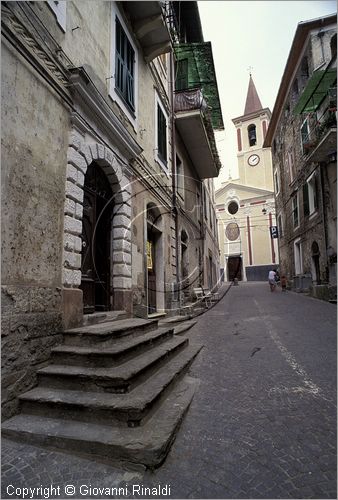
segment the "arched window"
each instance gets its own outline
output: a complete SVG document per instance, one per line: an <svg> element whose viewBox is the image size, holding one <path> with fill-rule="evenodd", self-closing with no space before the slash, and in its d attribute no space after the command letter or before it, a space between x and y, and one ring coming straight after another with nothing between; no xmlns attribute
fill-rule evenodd
<svg viewBox="0 0 338 500"><path fill-rule="evenodd" d="M331 56L333 58L337 53L337 34L336 34L331 38L330 42Z"/></svg>
<svg viewBox="0 0 338 500"><path fill-rule="evenodd" d="M301 67L301 76L303 79L307 79L309 76L309 71L308 60L306 56L304 56L302 60Z"/></svg>
<svg viewBox="0 0 338 500"><path fill-rule="evenodd" d="M252 124L248 126L248 135L249 145L252 146L256 145L257 141L256 134L256 126L253 124Z"/></svg>

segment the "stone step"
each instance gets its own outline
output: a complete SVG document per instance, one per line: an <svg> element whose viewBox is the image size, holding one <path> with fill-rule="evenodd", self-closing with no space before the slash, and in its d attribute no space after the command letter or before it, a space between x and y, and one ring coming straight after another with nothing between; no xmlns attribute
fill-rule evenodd
<svg viewBox="0 0 338 500"><path fill-rule="evenodd" d="M133 318L134 319L129 319L113 321L106 323L105 322L94 325L85 326L64 331L64 343L70 345L87 346L95 344L99 344L105 346L113 344L119 339L125 336L137 336L153 330L157 328L158 324L158 320L148 320Z"/></svg>
<svg viewBox="0 0 338 500"><path fill-rule="evenodd" d="M38 380L41 385L56 388L75 390L91 391L110 392L118 393L123 392L127 392L136 383L136 379L147 373L161 362L173 355L180 349L187 345L189 339L183 338L173 338L162 344L133 358L132 362L128 361L117 366L111 367L95 367L63 365L56 365L52 364L37 371Z"/></svg>
<svg viewBox="0 0 338 500"><path fill-rule="evenodd" d="M90 314L87 314L83 316L83 326L85 326L104 322L120 320L129 318L130 316L126 311L120 310L121 311L116 311L98 312Z"/></svg>
<svg viewBox="0 0 338 500"><path fill-rule="evenodd" d="M187 321L177 325L174 329L174 334L177 335L184 333L193 327L197 322L197 320L190 320L192 321Z"/></svg>
<svg viewBox="0 0 338 500"><path fill-rule="evenodd" d="M145 380L132 391L124 394L116 394L101 392L91 392L59 389L40 386L27 392L20 397L23 412L31 414L47 415L51 414L55 417L98 422L96 421L108 422L126 426L135 426L140 425L141 421L155 410L158 405L188 368L203 346L190 345L179 353L150 377Z"/></svg>
<svg viewBox="0 0 338 500"><path fill-rule="evenodd" d="M2 424L2 436L28 443L50 447L103 458L119 465L124 462L128 464L140 464L152 468L158 467L164 460L176 435L178 428L188 409L198 382L190 377L186 377L177 384L172 392L159 408L143 426L133 428L119 427L52 418L34 415L20 414L8 420Z"/></svg>
<svg viewBox="0 0 338 500"><path fill-rule="evenodd" d="M162 320L159 322L159 326L168 326L168 324L175 324L183 322L187 320L187 316L177 315Z"/></svg>
<svg viewBox="0 0 338 500"><path fill-rule="evenodd" d="M75 365L105 367L103 366L112 366L125 361L135 354L139 354L148 348L165 341L172 337L175 329L167 327L146 333L141 336L122 338L118 343L104 348L100 347L85 347L74 345L66 345L64 344L52 349L52 356L51 360L53 364Z"/></svg>

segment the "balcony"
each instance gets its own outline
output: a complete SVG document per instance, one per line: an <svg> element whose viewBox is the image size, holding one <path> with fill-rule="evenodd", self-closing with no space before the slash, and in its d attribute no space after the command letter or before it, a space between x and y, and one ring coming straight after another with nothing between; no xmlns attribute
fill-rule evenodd
<svg viewBox="0 0 338 500"><path fill-rule="evenodd" d="M336 107L331 104L331 107L327 107L323 113L313 124L310 128L308 135L303 136L302 144L303 146L303 153L307 155L307 159L316 162L327 162L332 157L336 155L337 147L337 130Z"/></svg>
<svg viewBox="0 0 338 500"><path fill-rule="evenodd" d="M149 62L160 55L170 51L171 45L171 39L166 20L166 13L164 9L164 3L157 1L124 1L123 4L124 9L129 15L134 32L143 50L146 61Z"/></svg>
<svg viewBox="0 0 338 500"><path fill-rule="evenodd" d="M209 108L200 89L190 89L192 90L175 91L175 103L176 127L179 132L200 179L213 178L219 175L221 164L218 156Z"/></svg>

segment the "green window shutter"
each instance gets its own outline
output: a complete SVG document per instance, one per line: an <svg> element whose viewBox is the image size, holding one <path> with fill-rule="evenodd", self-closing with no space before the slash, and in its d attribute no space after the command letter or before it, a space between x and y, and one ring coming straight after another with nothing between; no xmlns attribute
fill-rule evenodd
<svg viewBox="0 0 338 500"><path fill-rule="evenodd" d="M308 189L308 185L306 181L305 184L303 186L303 202L304 212L304 216L308 216L310 212L309 207L309 200Z"/></svg>
<svg viewBox="0 0 338 500"><path fill-rule="evenodd" d="M188 89L189 86L188 81L188 59L177 60L176 73L176 90L184 90Z"/></svg>
<svg viewBox="0 0 338 500"><path fill-rule="evenodd" d="M117 17L116 19L116 43L115 66L115 86L121 96L129 107L133 110L135 109L134 94L134 75L135 53Z"/></svg>

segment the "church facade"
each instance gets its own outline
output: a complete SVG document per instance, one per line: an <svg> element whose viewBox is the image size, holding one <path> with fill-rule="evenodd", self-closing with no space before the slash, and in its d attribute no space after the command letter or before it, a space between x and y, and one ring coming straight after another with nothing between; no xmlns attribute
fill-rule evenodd
<svg viewBox="0 0 338 500"><path fill-rule="evenodd" d="M271 155L270 148L263 148L263 144L269 124L271 113L268 108L263 108L251 75L249 82L244 114L232 120L236 128L237 140L238 179L225 181L215 193L219 235L220 251L221 280L230 281L235 279L247 281L265 280L269 269L278 267L278 253L274 194Z"/></svg>

